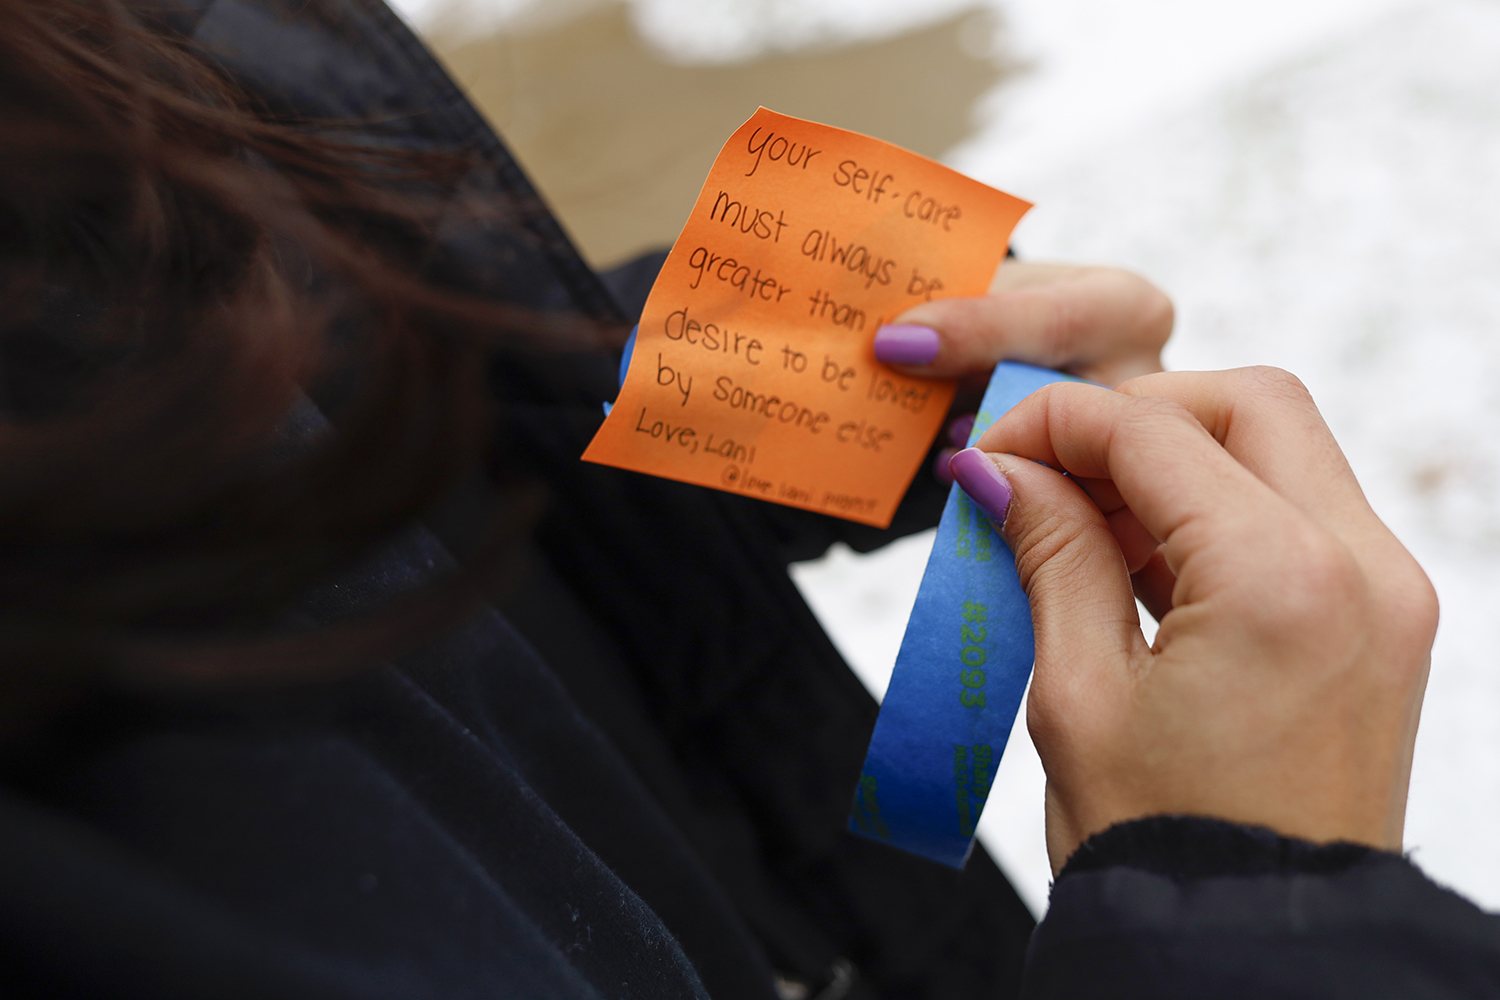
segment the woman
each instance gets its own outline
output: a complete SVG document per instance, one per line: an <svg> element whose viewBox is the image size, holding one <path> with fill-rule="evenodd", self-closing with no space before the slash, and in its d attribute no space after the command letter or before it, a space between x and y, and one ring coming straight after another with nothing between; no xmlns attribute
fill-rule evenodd
<svg viewBox="0 0 1500 1000"><path fill-rule="evenodd" d="M889 533L577 462L613 389L618 344L652 279L650 260L599 279L584 265L492 133L411 34L378 2L3 0L0 6L5 402L0 564L5 642L0 810L0 992L25 996L1007 996L1015 991L1032 920L987 856L959 876L840 832L875 710L790 585L784 565L843 539L863 549L935 521L944 490L923 476ZM961 371L978 379L1004 350L1107 378L1153 370L1171 310L1149 285L1111 271L1005 267L988 314L1005 320L1007 338L975 342Z"/></svg>
<svg viewBox="0 0 1500 1000"><path fill-rule="evenodd" d="M1004 997L1019 980L1031 919L982 853L958 876L839 833L874 711L788 583L783 565L841 538L863 549L933 521L942 490L920 479L890 534L577 462L613 386L614 344L650 281L649 261L600 280L583 265L497 141L411 35L377 2L5 0L0 30L6 135L3 528L5 754L0 799L0 981L12 995ZM1311 406L1282 375L1153 376L1171 312L1160 293L1118 272L1006 265L990 298L930 304L902 319L933 330L925 372L978 380L1001 355L1066 367L1125 390L1054 389L1037 395L953 464L960 481L1003 524L1033 595L1039 655L1031 722L1049 774L1049 843L1060 880L1026 968L1031 995L1331 995L1401 982L1411 994L1485 985L1494 965L1492 926L1393 854L1433 612L1425 580L1365 507ZM1156 652L1136 640L1130 581L1164 621Z"/></svg>

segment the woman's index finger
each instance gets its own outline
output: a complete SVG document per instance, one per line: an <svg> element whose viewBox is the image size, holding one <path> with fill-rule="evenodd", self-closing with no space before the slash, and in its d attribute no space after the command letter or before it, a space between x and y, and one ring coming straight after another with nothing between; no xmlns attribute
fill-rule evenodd
<svg viewBox="0 0 1500 1000"><path fill-rule="evenodd" d="M1186 407L1233 458L1295 506L1332 528L1351 519L1369 521L1375 518L1349 464L1308 391L1297 378L1279 369L1258 367L1219 372L1190 372L1150 375L1123 383L1117 390L1125 394L1168 398Z"/></svg>
<svg viewBox="0 0 1500 1000"><path fill-rule="evenodd" d="M1077 383L1059 383L1039 389L995 423L976 444L980 449L1014 454L1041 462L1077 477L1110 480L1144 527L1156 538L1166 542L1175 530L1190 521L1206 519L1210 522L1247 515L1275 494L1226 452L1185 407L1167 399L1137 396Z"/></svg>

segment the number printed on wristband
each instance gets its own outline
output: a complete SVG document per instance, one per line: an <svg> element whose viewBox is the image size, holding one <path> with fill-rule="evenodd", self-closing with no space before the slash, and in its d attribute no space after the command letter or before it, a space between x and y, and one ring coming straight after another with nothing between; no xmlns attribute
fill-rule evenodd
<svg viewBox="0 0 1500 1000"><path fill-rule="evenodd" d="M986 694L982 690L986 679L983 667L987 659L987 653L982 644L986 638L986 605L975 601L966 601L962 603L961 646L959 657L962 667L959 674L961 689L959 693L960 702L966 707L984 707Z"/></svg>

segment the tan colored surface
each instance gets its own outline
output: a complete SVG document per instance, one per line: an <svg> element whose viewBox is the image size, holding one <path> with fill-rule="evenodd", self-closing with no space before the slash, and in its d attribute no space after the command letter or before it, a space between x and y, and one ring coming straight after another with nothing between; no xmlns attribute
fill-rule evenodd
<svg viewBox="0 0 1500 1000"><path fill-rule="evenodd" d="M566 22L472 38L438 27L430 40L460 82L497 127L592 263L605 267L646 249L671 245L722 143L759 106L876 136L925 155L937 157L970 134L974 103L1007 71L997 60L974 53L989 47L993 26L982 13L964 14L911 33L877 42L722 66L682 66L671 63L648 47L631 26L624 6L613 2L589 8Z"/></svg>

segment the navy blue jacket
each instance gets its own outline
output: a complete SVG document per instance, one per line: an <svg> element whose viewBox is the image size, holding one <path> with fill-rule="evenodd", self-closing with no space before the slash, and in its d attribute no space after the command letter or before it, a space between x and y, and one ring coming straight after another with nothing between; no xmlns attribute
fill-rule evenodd
<svg viewBox="0 0 1500 1000"><path fill-rule="evenodd" d="M1500 919L1430 881L1403 856L1351 844L1314 845L1265 830L1192 817L1157 817L1120 825L1090 839L1066 864L1052 890L1050 909L1032 939L1022 995L1028 998L1106 997L1169 1000L1193 998L1421 998L1500 997Z"/></svg>
<svg viewBox="0 0 1500 1000"><path fill-rule="evenodd" d="M486 496L503 480L539 482L550 500L497 610L403 662L375 667L352 682L249 704L168 706L116 701L59 721L50 758L0 779L0 996L716 998L1008 996L1016 989L1033 920L990 860L982 855L961 875L846 835L842 827L876 707L825 637L784 571L788 559L817 553L838 538L864 549L935 522L943 494L924 480L889 533L577 461L615 390L616 356L577 349L505 351L492 373L502 423L484 474L402 544L308 598L300 614L323 623L354 617L467 555ZM180 0L152 5L281 116L370 124L371 139L414 149L464 150L474 165L452 192L508 204L510 217L454 215L427 253L434 280L504 301L625 323L644 298L659 258L601 278L586 267L497 138L418 41L379 0L309 6L297 0Z"/></svg>

